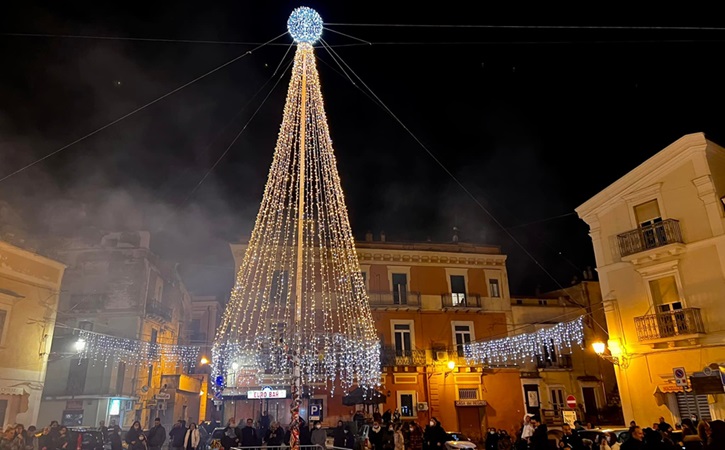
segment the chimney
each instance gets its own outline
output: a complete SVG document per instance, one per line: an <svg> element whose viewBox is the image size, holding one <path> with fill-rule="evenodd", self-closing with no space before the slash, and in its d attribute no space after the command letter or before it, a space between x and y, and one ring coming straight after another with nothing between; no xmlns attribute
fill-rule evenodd
<svg viewBox="0 0 725 450"><path fill-rule="evenodd" d="M380 234L380 240L381 242L385 242L386 240L385 232L383 231L381 231Z"/></svg>
<svg viewBox="0 0 725 450"><path fill-rule="evenodd" d="M367 231L365 234L365 242L373 242L373 234L371 231Z"/></svg>

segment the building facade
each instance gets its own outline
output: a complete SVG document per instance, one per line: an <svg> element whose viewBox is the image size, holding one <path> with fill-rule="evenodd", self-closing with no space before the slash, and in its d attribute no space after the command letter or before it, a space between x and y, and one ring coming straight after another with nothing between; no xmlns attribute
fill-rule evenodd
<svg viewBox="0 0 725 450"><path fill-rule="evenodd" d="M532 297L516 297L511 299L511 309L516 333L530 333L584 316L584 339L581 346L575 344L570 348L556 348L554 352L545 351L533 361L520 365L522 386L526 395L524 399L527 412L538 414L551 426L561 425L564 420L571 422L577 419L597 425L623 425L623 419L613 364L597 356L590 347L592 343L602 339L602 335L606 333L606 321L602 303L599 283L593 280L593 273L585 271L582 281L575 280L571 286ZM574 405L569 404L573 399Z"/></svg>
<svg viewBox="0 0 725 450"><path fill-rule="evenodd" d="M725 191L725 149L708 140L701 132L683 136L616 181L576 209L580 218L588 224L594 250L609 331L607 346L599 349L603 356L614 362L626 421L635 420L639 423L651 423L662 415L670 423L679 423L682 418L695 414L702 418L725 418L725 398L720 372L725 362L725 317L722 313L722 293L725 289L725 216L723 206Z"/></svg>
<svg viewBox="0 0 725 450"><path fill-rule="evenodd" d="M313 388L306 390L301 411L303 416L332 426L339 420L349 421L357 408L368 412L398 409L403 419L426 423L431 416L439 419L447 430L458 430L479 441L488 427L515 430L526 412L542 413L545 408L561 416L562 399L550 397L576 394L581 404L580 419L586 409L598 419L611 397L605 386L617 394L611 365L590 351L562 349L550 359L533 366L493 366L472 363L464 358L463 347L468 342L505 338L513 333L529 332L586 314L601 300L596 282L583 283L560 292L549 293L546 299L512 299L509 292L506 257L497 247L458 242L444 243L400 243L375 240L368 234L366 240L357 242L356 249L372 312L382 347L381 403L369 406L345 406L339 389L335 395ZM264 385L226 389L224 396L224 418L257 418L265 409L273 419L285 424L289 421L289 386L268 386L277 398L261 400L249 398ZM232 244L232 251L238 268L247 247L243 244ZM598 319L604 325L603 312ZM608 381L601 376L608 371Z"/></svg>
<svg viewBox="0 0 725 450"><path fill-rule="evenodd" d="M65 239L52 243L54 255L68 266L64 276L59 304L58 321L64 327L54 338L39 423L44 425L55 419L69 425L96 426L100 420L127 428L135 420L140 420L144 427L151 426L154 417L160 417L166 426L181 418L199 418L200 378L186 379L188 369L160 358L150 366L128 365L113 358L106 362L80 357L74 347L79 329L110 336L159 344L185 344L186 329L191 318L191 299L173 264L162 260L150 250L150 234L146 232L107 232L91 231L81 236Z"/></svg>
<svg viewBox="0 0 725 450"><path fill-rule="evenodd" d="M191 320L188 330L188 342L192 345L196 345L200 347L199 359L200 363L194 370L195 375L203 375L203 382L198 419L222 422L221 401L212 397L213 391L209 385L210 367L208 363L211 359L211 349L221 317L223 306L219 298L215 296L207 296L193 295L191 301Z"/></svg>
<svg viewBox="0 0 725 450"><path fill-rule="evenodd" d="M60 288L65 268L64 264L21 248L4 241L0 241L0 423L4 426L21 423L27 426L38 423L51 343L54 335Z"/></svg>

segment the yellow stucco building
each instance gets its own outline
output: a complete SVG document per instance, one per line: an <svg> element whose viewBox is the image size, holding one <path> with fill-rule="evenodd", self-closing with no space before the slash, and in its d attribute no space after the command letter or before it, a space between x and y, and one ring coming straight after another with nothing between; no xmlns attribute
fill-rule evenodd
<svg viewBox="0 0 725 450"><path fill-rule="evenodd" d="M576 209L578 216L589 225L609 331L608 341L603 356L614 362L626 421L650 424L662 416L673 425L693 413L706 418L725 418L725 402L719 369L725 361L725 317L723 313L725 285L725 216L723 206L725 191L725 149L708 140L701 132L680 138L626 174Z"/></svg>
<svg viewBox="0 0 725 450"><path fill-rule="evenodd" d="M37 422L45 379L49 353L54 332L60 286L65 268L61 263L0 240L0 423L4 426L19 423L29 426Z"/></svg>

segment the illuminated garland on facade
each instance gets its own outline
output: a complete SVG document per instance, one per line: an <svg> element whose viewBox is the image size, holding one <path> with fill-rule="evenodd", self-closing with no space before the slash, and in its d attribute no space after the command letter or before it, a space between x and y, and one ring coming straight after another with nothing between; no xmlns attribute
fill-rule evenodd
<svg viewBox="0 0 725 450"><path fill-rule="evenodd" d="M310 26L296 25L298 43L280 130L263 197L249 243L242 261L212 349L213 377L219 388L259 384L289 384L295 369L300 370L296 380L303 385L323 385L332 393L336 385L346 389L356 385L372 388L380 383L380 345L374 325L356 252L325 113L311 39Z"/></svg>
<svg viewBox="0 0 725 450"><path fill-rule="evenodd" d="M128 365L147 366L161 363L178 367L193 367L198 361L200 346L179 345L158 343L154 344L148 342L102 334L84 330L78 330L78 339L74 345L80 359L88 359L94 363L113 364L122 362Z"/></svg>
<svg viewBox="0 0 725 450"><path fill-rule="evenodd" d="M532 333L526 333L490 341L476 342L464 345L464 355L466 359L476 364L491 365L514 365L519 363L534 362L537 356L544 357L555 354L565 349L571 349L575 344L583 348L584 332L583 324L584 316L569 322L560 323L550 328L542 329Z"/></svg>

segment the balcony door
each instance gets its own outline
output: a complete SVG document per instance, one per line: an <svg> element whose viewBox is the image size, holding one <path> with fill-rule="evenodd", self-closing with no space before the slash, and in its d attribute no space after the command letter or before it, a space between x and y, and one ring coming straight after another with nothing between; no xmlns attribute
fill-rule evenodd
<svg viewBox="0 0 725 450"><path fill-rule="evenodd" d="M452 298L452 306L466 306L466 300L465 277L461 275L451 275L450 277Z"/></svg>
<svg viewBox="0 0 725 450"><path fill-rule="evenodd" d="M403 273L393 273L392 278L393 304L399 305L403 305L407 304L407 275Z"/></svg>
<svg viewBox="0 0 725 450"><path fill-rule="evenodd" d="M665 277L654 279L649 281L649 287L654 307L656 311L657 323L661 337L683 334L687 331L687 325L685 316L683 312L683 305L677 284L677 280L673 274Z"/></svg>
<svg viewBox="0 0 725 450"><path fill-rule="evenodd" d="M667 244L667 238L657 200L652 200L636 206L634 210L637 221L641 230L644 248L654 248Z"/></svg>

